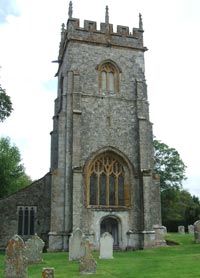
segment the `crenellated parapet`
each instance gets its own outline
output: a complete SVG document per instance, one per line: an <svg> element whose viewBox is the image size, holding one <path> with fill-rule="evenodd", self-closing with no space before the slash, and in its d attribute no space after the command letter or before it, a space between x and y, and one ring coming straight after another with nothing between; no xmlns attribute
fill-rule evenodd
<svg viewBox="0 0 200 278"><path fill-rule="evenodd" d="M60 47L59 56L59 61L61 61L64 52L67 44L71 41L75 41L83 43L99 45L107 47L124 47L128 48L137 49L144 51L148 49L143 46L143 27L141 15L140 13L139 17L139 27L131 30L127 26L117 25L117 30L115 33L113 30L113 24L109 23L108 7L106 5L105 23L100 23L100 30L97 29L97 23L94 21L84 20L84 26L81 28L79 19L72 17L72 4L70 1L69 12L69 17L66 26L63 23L62 27Z"/></svg>

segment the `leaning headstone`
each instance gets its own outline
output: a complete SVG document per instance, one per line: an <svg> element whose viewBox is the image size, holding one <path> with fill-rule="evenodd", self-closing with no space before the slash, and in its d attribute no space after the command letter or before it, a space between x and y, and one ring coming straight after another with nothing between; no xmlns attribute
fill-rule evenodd
<svg viewBox="0 0 200 278"><path fill-rule="evenodd" d="M188 225L188 233L190 234L194 234L194 225Z"/></svg>
<svg viewBox="0 0 200 278"><path fill-rule="evenodd" d="M195 222L194 225L194 232L195 242L199 244L200 242L200 220L199 220Z"/></svg>
<svg viewBox="0 0 200 278"><path fill-rule="evenodd" d="M111 234L107 232L103 233L103 234L100 239L100 254L99 258L102 259L112 259L113 257L113 238Z"/></svg>
<svg viewBox="0 0 200 278"><path fill-rule="evenodd" d="M54 278L54 270L56 269L52 268L43 268L42 274L42 278Z"/></svg>
<svg viewBox="0 0 200 278"><path fill-rule="evenodd" d="M86 239L85 242L85 252L86 252L84 256L80 261L79 270L81 275L82 274L92 274L96 272L96 268L97 264L93 257L91 253L91 245L89 241L89 240Z"/></svg>
<svg viewBox="0 0 200 278"><path fill-rule="evenodd" d="M4 278L27 278L27 259L25 256L25 245L23 239L17 235L14 235L9 242L7 248L6 247L5 263L5 267Z"/></svg>
<svg viewBox="0 0 200 278"><path fill-rule="evenodd" d="M26 249L25 253L28 260L28 264L34 264L41 263L43 261L42 258L42 254L45 243L44 242L37 234L36 234L31 237L31 238L27 240L25 244L26 248Z"/></svg>
<svg viewBox="0 0 200 278"><path fill-rule="evenodd" d="M181 234L185 234L185 227L183 226L178 226L178 233Z"/></svg>
<svg viewBox="0 0 200 278"><path fill-rule="evenodd" d="M70 237L69 242L69 260L80 260L85 254L85 247L84 240L85 242L85 237L81 230L78 227L72 234Z"/></svg>

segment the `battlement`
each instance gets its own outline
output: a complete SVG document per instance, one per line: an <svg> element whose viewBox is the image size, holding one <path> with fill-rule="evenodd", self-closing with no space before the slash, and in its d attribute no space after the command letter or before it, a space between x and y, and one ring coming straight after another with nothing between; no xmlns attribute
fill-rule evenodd
<svg viewBox="0 0 200 278"><path fill-rule="evenodd" d="M84 27L82 28L80 27L80 23L79 19L75 18L70 18L72 19L68 19L67 25L67 29L68 33L71 29L75 30L79 30L91 32L99 32L103 34L103 33L107 35L110 34L122 36L127 36L137 38L142 32L143 34L143 30L139 28L134 28L133 27L132 32L133 33L129 32L129 27L127 26L117 25L117 31L115 34L113 31L113 24L105 23L101 23L100 26L100 30L97 30L97 22L89 20L84 20ZM136 32L138 32L137 36L136 33Z"/></svg>
<svg viewBox="0 0 200 278"><path fill-rule="evenodd" d="M69 33L70 29L70 28L74 30L79 30L91 32L99 32L103 34L103 33L107 35L108 33L110 34L122 36L127 36L136 38L143 33L143 29L138 28L134 28L133 27L132 32L133 33L129 32L129 27L127 26L117 25L117 31L115 34L113 31L113 24L107 23L101 23L100 26L100 30L97 30L97 23L94 21L88 20L84 20L84 27L82 28L80 27L80 23L79 19L75 18L70 18L72 19L68 19L67 26L67 30Z"/></svg>
<svg viewBox="0 0 200 278"><path fill-rule="evenodd" d="M84 20L84 25L82 28L80 25L80 19L72 17L72 3L70 0L69 12L69 16L66 27L64 23L62 26L60 47L59 56L59 60L62 60L62 56L65 50L65 48L69 41L74 41L82 43L101 45L107 47L122 47L136 49L143 51L148 50L143 45L143 27L141 15L139 15L139 28L134 28L130 31L128 26L117 25L117 30L115 33L113 30L113 24L109 23L108 7L106 5L105 23L100 23L100 30L97 29L97 22L89 20Z"/></svg>

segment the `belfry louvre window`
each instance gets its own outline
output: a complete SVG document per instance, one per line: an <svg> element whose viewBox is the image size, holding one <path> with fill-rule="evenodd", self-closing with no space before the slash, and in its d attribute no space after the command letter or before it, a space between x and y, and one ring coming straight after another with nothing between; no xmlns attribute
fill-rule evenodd
<svg viewBox="0 0 200 278"><path fill-rule="evenodd" d="M108 62L107 62L98 67L99 73L99 89L101 92L105 92L116 93L119 91L119 71L112 63Z"/></svg>
<svg viewBox="0 0 200 278"><path fill-rule="evenodd" d="M30 235L34 235L35 231L35 225L36 207L34 206L19 206L17 207L18 219L18 235L26 236Z"/></svg>
<svg viewBox="0 0 200 278"><path fill-rule="evenodd" d="M93 206L98 207L120 207L129 206L129 199L130 197L128 184L125 182L127 178L125 172L126 174L124 167L120 161L115 157L108 155L102 155L96 159L88 169L87 181L87 205L93 207Z"/></svg>

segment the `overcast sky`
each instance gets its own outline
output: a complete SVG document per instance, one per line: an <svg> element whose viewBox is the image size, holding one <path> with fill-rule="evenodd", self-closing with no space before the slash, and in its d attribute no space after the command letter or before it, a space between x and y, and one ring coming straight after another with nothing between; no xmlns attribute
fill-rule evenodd
<svg viewBox="0 0 200 278"><path fill-rule="evenodd" d="M200 150L199 146L200 140L199 124L200 114L200 85L199 81L200 49L200 0L125 0L121 1L111 0L73 0L73 17L79 18L82 26L84 19L97 21L99 28L100 22L104 22L105 16L105 6L109 5L109 16L115 30L117 24L129 26L130 30L134 27L138 27L138 14L142 14L144 30L144 42L148 50L145 54L146 76L150 106L150 118L153 123L153 132L156 137L171 147L176 148L187 167L187 180L184 184L184 188L188 189L190 193L200 197L200 177L199 164ZM54 107L54 102L57 92L57 81L54 76L57 70L57 65L50 62L57 59L60 37L61 24L67 22L69 1L65 0L0 0L0 83L10 96L13 103L14 110L12 114L4 123L0 123L0 136L10 136L11 142L19 148L27 173L33 179L40 178L49 171L50 159L50 133L52 129L52 119Z"/></svg>

